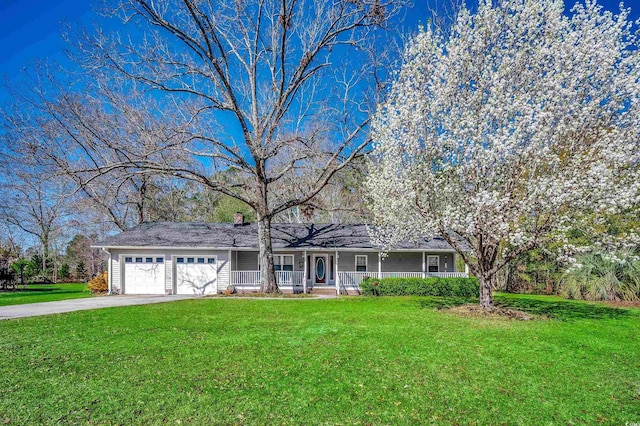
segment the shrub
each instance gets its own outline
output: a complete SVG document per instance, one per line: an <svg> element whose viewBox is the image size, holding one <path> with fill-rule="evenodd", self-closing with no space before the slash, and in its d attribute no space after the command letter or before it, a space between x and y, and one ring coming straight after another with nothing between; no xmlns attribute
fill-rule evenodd
<svg viewBox="0 0 640 426"><path fill-rule="evenodd" d="M65 263L64 263L59 267L58 272L58 279L62 281L65 281L69 279L71 275L71 270L69 264Z"/></svg>
<svg viewBox="0 0 640 426"><path fill-rule="evenodd" d="M86 280L88 275L88 273L85 265L84 262L79 262L76 267L76 279L82 280Z"/></svg>
<svg viewBox="0 0 640 426"><path fill-rule="evenodd" d="M633 253L618 252L610 255L606 255L595 253L582 255L578 260L579 265L567 271L564 275L561 282L561 293L568 299L580 299L596 301L636 301L640 300L640 262Z"/></svg>
<svg viewBox="0 0 640 426"><path fill-rule="evenodd" d="M87 287L92 293L104 293L108 291L108 272L103 273L98 275L94 278L88 282Z"/></svg>
<svg viewBox="0 0 640 426"><path fill-rule="evenodd" d="M360 286L363 294L368 295L393 296L407 295L426 296L457 297L479 297L479 286L476 278L434 278L385 278L381 279L373 278L369 278L363 281Z"/></svg>

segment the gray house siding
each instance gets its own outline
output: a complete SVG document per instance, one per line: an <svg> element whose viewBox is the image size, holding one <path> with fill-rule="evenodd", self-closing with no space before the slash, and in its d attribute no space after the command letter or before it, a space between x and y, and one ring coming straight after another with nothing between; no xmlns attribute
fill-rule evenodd
<svg viewBox="0 0 640 426"><path fill-rule="evenodd" d="M401 271L408 272L422 272L422 252L400 252L398 253L390 253L382 259L382 272L397 272Z"/></svg>
<svg viewBox="0 0 640 426"><path fill-rule="evenodd" d="M382 261L382 272L422 272L422 252L413 252L393 252L388 254ZM367 255L367 272L378 272L378 253L367 251L344 251L339 253L339 271L355 271L355 259L356 255ZM258 264L258 251L238 251L232 253L232 270L245 271L256 271L259 269ZM425 263L428 256L439 256L439 272L453 272L455 269L453 258L453 253L433 252L425 252ZM294 252L278 251L274 254L294 254L294 270L298 271L304 269L304 251ZM328 252L308 251L306 255L323 254L334 255L334 251Z"/></svg>
<svg viewBox="0 0 640 426"><path fill-rule="evenodd" d="M234 270L241 271L256 271L259 269L258 264L258 251L237 251L231 253L235 261Z"/></svg>
<svg viewBox="0 0 640 426"><path fill-rule="evenodd" d="M233 251L232 256L233 260L232 265L234 271L259 271L258 251ZM294 271L300 271L304 270L304 251L274 251L275 255L294 255ZM315 252L310 251L306 254L311 255ZM331 252L330 255L334 255L334 252ZM327 254L323 252L322 254Z"/></svg>
<svg viewBox="0 0 640 426"><path fill-rule="evenodd" d="M339 253L339 260L338 264L339 268L339 271L347 271L352 272L356 270L355 263L355 259L356 255L367 255L367 272L378 272L378 252L368 252L364 251L360 252L353 252L343 252Z"/></svg>
<svg viewBox="0 0 640 426"><path fill-rule="evenodd" d="M422 252L394 252L388 254L382 261L382 272L418 272L422 271ZM426 268L428 256L439 256L439 272L455 272L454 256L453 252L449 253L437 252L424 252L425 260L425 268Z"/></svg>

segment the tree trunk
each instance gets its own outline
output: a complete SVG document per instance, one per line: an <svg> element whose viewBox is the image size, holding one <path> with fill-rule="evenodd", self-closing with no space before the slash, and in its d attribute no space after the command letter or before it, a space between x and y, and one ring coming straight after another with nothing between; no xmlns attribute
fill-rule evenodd
<svg viewBox="0 0 640 426"><path fill-rule="evenodd" d="M261 291L265 293L278 293L279 291L275 274L271 236L271 219L269 216L265 216L258 214L258 227L259 249L259 255Z"/></svg>
<svg viewBox="0 0 640 426"><path fill-rule="evenodd" d="M486 275L479 275L478 277L480 293L480 304L482 308L489 308L493 306L493 296L492 292L493 288L493 284L495 279L495 275L488 276Z"/></svg>
<svg viewBox="0 0 640 426"><path fill-rule="evenodd" d="M136 206L138 224L144 223L146 218L145 215L146 190L147 189L146 184L146 180L143 176L143 180L140 186L139 191L139 197L138 202Z"/></svg>
<svg viewBox="0 0 640 426"><path fill-rule="evenodd" d="M45 279L49 278L48 274L47 273L47 267L49 252L49 238L48 233L43 236L42 241L41 241L43 246L42 265L42 275Z"/></svg>

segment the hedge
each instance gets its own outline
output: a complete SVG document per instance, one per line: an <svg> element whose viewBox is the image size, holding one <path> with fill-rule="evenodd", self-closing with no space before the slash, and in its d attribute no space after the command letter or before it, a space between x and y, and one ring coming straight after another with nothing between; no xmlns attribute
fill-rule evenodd
<svg viewBox="0 0 640 426"><path fill-rule="evenodd" d="M440 278L434 277L432 278L369 278L364 280L360 285L363 295L396 296L405 295L428 296L455 297L479 297L479 286L477 278Z"/></svg>

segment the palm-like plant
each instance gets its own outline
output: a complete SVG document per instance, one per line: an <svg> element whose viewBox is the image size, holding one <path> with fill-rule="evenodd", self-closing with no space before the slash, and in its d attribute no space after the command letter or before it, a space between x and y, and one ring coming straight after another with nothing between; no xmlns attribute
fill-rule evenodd
<svg viewBox="0 0 640 426"><path fill-rule="evenodd" d="M632 252L620 252L610 256L594 253L582 255L577 266L564 273L561 282L561 291L564 296L572 299L621 301L635 301L640 300L640 262Z"/></svg>

